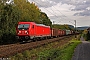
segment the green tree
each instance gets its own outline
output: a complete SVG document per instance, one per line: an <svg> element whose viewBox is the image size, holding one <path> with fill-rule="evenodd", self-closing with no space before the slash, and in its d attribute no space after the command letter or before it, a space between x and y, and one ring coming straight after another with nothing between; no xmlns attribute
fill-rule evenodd
<svg viewBox="0 0 90 60"><path fill-rule="evenodd" d="M41 12L40 17L40 19L41 23L45 25L50 26L52 25L52 23L47 15L43 12Z"/></svg>
<svg viewBox="0 0 90 60"><path fill-rule="evenodd" d="M32 2L32 3L29 2L25 0L21 0L17 1L19 0L14 0L15 5L19 8L17 9L20 9L21 13L20 11L21 14L20 21L33 21L37 23L41 23L40 22L39 18L40 12L39 8L35 5L36 4Z"/></svg>
<svg viewBox="0 0 90 60"><path fill-rule="evenodd" d="M74 30L74 26L73 28L69 27L70 25L63 24L65 25L63 25L56 24L52 25L53 28L64 29L70 30Z"/></svg>
<svg viewBox="0 0 90 60"><path fill-rule="evenodd" d="M15 41L11 39L14 39L15 31L15 27L18 21L19 13L18 9L14 6L12 4L8 4L4 5L4 3L1 3L0 7L1 5L0 10L1 14L0 15L0 34L1 32L0 37L0 41L1 39L0 43L8 43L12 41Z"/></svg>

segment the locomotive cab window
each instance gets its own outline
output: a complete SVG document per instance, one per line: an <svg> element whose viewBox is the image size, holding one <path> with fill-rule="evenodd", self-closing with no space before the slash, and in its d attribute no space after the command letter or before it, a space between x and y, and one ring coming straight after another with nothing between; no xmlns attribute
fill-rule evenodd
<svg viewBox="0 0 90 60"><path fill-rule="evenodd" d="M18 27L19 30L25 30L29 29L29 26L31 25L27 24L19 24Z"/></svg>

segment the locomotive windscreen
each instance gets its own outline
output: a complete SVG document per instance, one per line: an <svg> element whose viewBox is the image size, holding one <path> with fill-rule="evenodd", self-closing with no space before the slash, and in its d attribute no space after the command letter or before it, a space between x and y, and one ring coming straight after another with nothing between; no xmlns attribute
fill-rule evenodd
<svg viewBox="0 0 90 60"><path fill-rule="evenodd" d="M29 25L31 24L19 24L18 27L19 30L25 30L29 29Z"/></svg>

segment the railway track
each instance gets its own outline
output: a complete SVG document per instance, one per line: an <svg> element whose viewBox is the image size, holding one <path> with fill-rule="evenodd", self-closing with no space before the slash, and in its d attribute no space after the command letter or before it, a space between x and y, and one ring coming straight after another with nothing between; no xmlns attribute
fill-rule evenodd
<svg viewBox="0 0 90 60"><path fill-rule="evenodd" d="M65 36L63 37L62 37L51 39L39 41L33 42L22 44L16 44L4 45L0 46L0 58L4 58L14 55L14 54L22 52L29 49L36 48L40 46L44 45L57 41L62 40L66 38L70 38L72 36Z"/></svg>

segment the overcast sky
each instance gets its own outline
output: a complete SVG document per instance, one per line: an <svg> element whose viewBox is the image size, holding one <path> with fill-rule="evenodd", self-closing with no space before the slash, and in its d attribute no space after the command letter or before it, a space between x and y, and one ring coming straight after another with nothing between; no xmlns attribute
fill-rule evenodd
<svg viewBox="0 0 90 60"><path fill-rule="evenodd" d="M46 13L52 22L54 21L54 24L69 24L74 26L75 22L73 21L76 20L77 24L78 27L83 26L90 26L90 0L29 0L30 2L34 2L41 10L41 11Z"/></svg>

